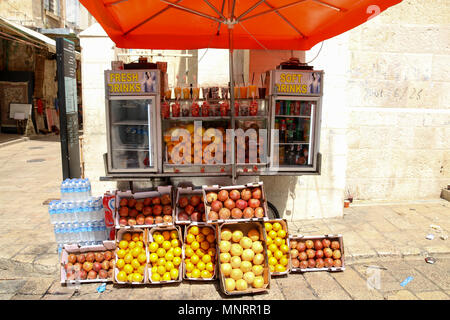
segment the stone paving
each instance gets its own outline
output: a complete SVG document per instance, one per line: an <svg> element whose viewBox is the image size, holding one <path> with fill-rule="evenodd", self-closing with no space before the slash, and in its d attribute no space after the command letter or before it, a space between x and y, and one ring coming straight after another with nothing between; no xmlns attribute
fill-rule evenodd
<svg viewBox="0 0 450 320"><path fill-rule="evenodd" d="M450 239L443 240L450 230L450 203L444 200L390 203L355 203L346 210L343 218L335 219L298 221L289 223L290 233L308 235L343 233L347 268L341 273L316 272L272 278L269 294L228 298L221 293L217 282L209 283L185 283L169 286L150 286L138 288L124 287L108 284L105 293L96 293L97 284L86 284L78 288L61 286L58 279L56 246L45 200L59 198L59 184L61 180L60 153L60 144L52 139L40 140L30 140L6 146L0 148L0 217L2 224L0 235L0 299L303 299L450 299ZM437 263L433 265L424 262L426 256L437 257ZM410 275L415 278L404 287L399 284ZM375 282L375 289L368 289L367 278ZM424 237L431 232L436 237L430 241ZM376 265L386 269L370 268L366 265Z"/></svg>

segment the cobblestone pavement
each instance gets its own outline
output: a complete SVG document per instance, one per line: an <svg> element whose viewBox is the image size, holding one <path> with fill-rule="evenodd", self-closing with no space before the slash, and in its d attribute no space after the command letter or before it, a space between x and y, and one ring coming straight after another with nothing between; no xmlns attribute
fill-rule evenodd
<svg viewBox="0 0 450 320"><path fill-rule="evenodd" d="M450 230L450 203L444 200L438 199L432 201L400 202L395 204L356 203L346 210L343 218L289 222L290 233L309 235L343 233L347 269L340 273L319 272L302 274L292 274L286 277L272 278L270 293L251 296L244 296L231 299L450 299L450 239L443 240ZM50 141L30 140L5 146L0 149L0 218L2 222L0 237L0 299L218 299L227 298L220 293L218 283L183 283L173 286L157 286L134 288L109 285L103 294L96 293L97 284L86 284L78 288L61 286L58 280L58 259L55 241L47 210L46 200L58 198L61 178L60 155L60 143L45 139ZM425 256L432 256L438 259L435 265L424 263ZM400 283L411 275L414 279L402 288ZM368 277L377 289L369 290L367 286ZM426 240L426 235L432 233L436 237L432 240ZM367 268L366 265L377 265L386 269Z"/></svg>

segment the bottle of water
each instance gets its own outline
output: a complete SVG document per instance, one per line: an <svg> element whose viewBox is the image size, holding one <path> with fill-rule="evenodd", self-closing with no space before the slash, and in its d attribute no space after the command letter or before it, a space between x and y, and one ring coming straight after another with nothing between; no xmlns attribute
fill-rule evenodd
<svg viewBox="0 0 450 320"><path fill-rule="evenodd" d="M87 224L87 242L91 245L94 240L93 226L91 221L88 221Z"/></svg>
<svg viewBox="0 0 450 320"><path fill-rule="evenodd" d="M69 179L64 180L61 184L61 201L65 201L67 198L67 186Z"/></svg>
<svg viewBox="0 0 450 320"><path fill-rule="evenodd" d="M90 198L89 202L88 200L89 211L88 218L89 216L89 221L95 221L96 213L96 207L94 198Z"/></svg>
<svg viewBox="0 0 450 320"><path fill-rule="evenodd" d="M98 197L96 201L96 220L102 220L104 219L103 206L102 201L102 197Z"/></svg>
<svg viewBox="0 0 450 320"><path fill-rule="evenodd" d="M87 230L87 226L86 222L81 222L80 225L80 244L82 245L86 245L88 240Z"/></svg>
<svg viewBox="0 0 450 320"><path fill-rule="evenodd" d="M60 245L62 243L61 238L61 233L60 226L57 222L55 225L54 223L54 228L55 240L58 245Z"/></svg>
<svg viewBox="0 0 450 320"><path fill-rule="evenodd" d="M91 184L89 179L87 179L89 178L85 179L86 183L86 189L87 187L86 194L86 199L92 196L91 189Z"/></svg>
<svg viewBox="0 0 450 320"><path fill-rule="evenodd" d="M49 204L48 211L49 211L50 219L51 224L54 224L55 222L55 201L51 201Z"/></svg>
<svg viewBox="0 0 450 320"><path fill-rule="evenodd" d="M81 181L79 179L75 179L74 182L74 192L73 201L77 201L80 200L81 196L81 192L82 188Z"/></svg>
<svg viewBox="0 0 450 320"><path fill-rule="evenodd" d="M66 238L67 237L66 232L66 227L64 223L59 223L58 227L59 231L59 239L58 243L61 244L63 244L67 243Z"/></svg>

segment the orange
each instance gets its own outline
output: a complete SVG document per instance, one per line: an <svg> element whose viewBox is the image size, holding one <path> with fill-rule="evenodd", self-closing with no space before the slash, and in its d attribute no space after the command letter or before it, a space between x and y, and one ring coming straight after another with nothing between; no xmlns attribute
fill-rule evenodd
<svg viewBox="0 0 450 320"><path fill-rule="evenodd" d="M201 229L201 233L206 236L209 235L212 231L212 229L208 227L204 227Z"/></svg>
<svg viewBox="0 0 450 320"><path fill-rule="evenodd" d="M273 239L275 239L277 236L277 232L273 230L271 230L268 234L269 237Z"/></svg>
<svg viewBox="0 0 450 320"><path fill-rule="evenodd" d="M205 250L206 250L210 247L209 242L205 241L201 242L201 248Z"/></svg>
<svg viewBox="0 0 450 320"><path fill-rule="evenodd" d="M174 230L170 232L170 237L173 239L178 239L178 232Z"/></svg>
<svg viewBox="0 0 450 320"><path fill-rule="evenodd" d="M127 281L131 283L132 281L133 283L133 274L131 273L127 275Z"/></svg>
<svg viewBox="0 0 450 320"><path fill-rule="evenodd" d="M272 225L272 229L276 232L277 232L282 229L282 227L280 223L276 222Z"/></svg>
<svg viewBox="0 0 450 320"><path fill-rule="evenodd" d="M215 248L211 248L211 247L207 250L207 254L211 256L213 258L214 258L216 254L216 250Z"/></svg>
<svg viewBox="0 0 450 320"><path fill-rule="evenodd" d="M199 234L200 230L199 232L199 227L197 226L193 226L189 229L189 233L195 235L195 236Z"/></svg>
<svg viewBox="0 0 450 320"><path fill-rule="evenodd" d="M140 240L140 237L141 233L135 232L137 233L133 233L132 236L132 240L136 242Z"/></svg>
<svg viewBox="0 0 450 320"><path fill-rule="evenodd" d="M143 280L143 276L142 275L138 273L134 273L132 277L133 282L141 282Z"/></svg>
<svg viewBox="0 0 450 320"><path fill-rule="evenodd" d="M214 234L210 233L212 234L208 234L206 237L206 239L209 243L213 243L215 242L215 238Z"/></svg>
<svg viewBox="0 0 450 320"><path fill-rule="evenodd" d="M266 232L269 233L272 229L272 224L267 222L266 221L265 226Z"/></svg>
<svg viewBox="0 0 450 320"><path fill-rule="evenodd" d="M157 266L164 266L166 264L166 260L163 258L159 258L157 262Z"/></svg>
<svg viewBox="0 0 450 320"><path fill-rule="evenodd" d="M129 233L125 233L124 235L123 233L122 240L131 241L132 239L132 235Z"/></svg>
<svg viewBox="0 0 450 320"><path fill-rule="evenodd" d="M145 271L145 265L143 265L139 266L139 268L137 269L137 273L141 274L143 275Z"/></svg>
<svg viewBox="0 0 450 320"><path fill-rule="evenodd" d="M162 278L163 281L170 281L172 280L170 274L170 272L166 272L166 274L165 272Z"/></svg>
<svg viewBox="0 0 450 320"><path fill-rule="evenodd" d="M143 242L141 241L137 241L136 244L137 247L143 248L144 246Z"/></svg>
<svg viewBox="0 0 450 320"><path fill-rule="evenodd" d="M198 249L197 251L196 249L196 254L200 257L198 258L202 258L206 252L206 251L202 249Z"/></svg>
<svg viewBox="0 0 450 320"><path fill-rule="evenodd" d="M283 238L287 237L286 236L286 231L282 229L280 229L277 233L278 237Z"/></svg>
<svg viewBox="0 0 450 320"><path fill-rule="evenodd" d="M281 265L282 264L277 264L275 267L275 272L282 272L286 271L286 270L285 266Z"/></svg>
<svg viewBox="0 0 450 320"><path fill-rule="evenodd" d="M280 250L284 253L287 253L289 251L289 247L285 244L283 244L280 246Z"/></svg>
<svg viewBox="0 0 450 320"><path fill-rule="evenodd" d="M277 259L274 257L270 257L268 261L269 263L269 265L274 266L277 264Z"/></svg>
<svg viewBox="0 0 450 320"><path fill-rule="evenodd" d="M278 251L275 251L273 255L277 260L281 259L282 255L283 257L283 252L280 250L276 250Z"/></svg>
<svg viewBox="0 0 450 320"><path fill-rule="evenodd" d="M201 233L196 236L196 241L200 243L203 242L206 238L204 237L206 236Z"/></svg>
<svg viewBox="0 0 450 320"><path fill-rule="evenodd" d="M163 234L162 235L166 241L170 239L171 237L170 238L170 233L169 231L165 231L161 233Z"/></svg>
<svg viewBox="0 0 450 320"><path fill-rule="evenodd" d="M279 261L280 265L285 266L287 266L288 262L288 261L287 257L282 257Z"/></svg>
<svg viewBox="0 0 450 320"><path fill-rule="evenodd" d="M157 269L157 273L161 275L162 277L166 271L165 267L163 266L158 266Z"/></svg>
<svg viewBox="0 0 450 320"><path fill-rule="evenodd" d="M277 236L274 240L274 242L278 247L282 245L283 243L284 245L284 239L282 239L278 237Z"/></svg>

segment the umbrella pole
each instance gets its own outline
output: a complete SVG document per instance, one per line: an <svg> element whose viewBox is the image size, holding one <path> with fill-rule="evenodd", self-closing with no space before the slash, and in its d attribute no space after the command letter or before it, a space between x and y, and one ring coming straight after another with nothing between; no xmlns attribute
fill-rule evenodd
<svg viewBox="0 0 450 320"><path fill-rule="evenodd" d="M234 67L233 50L234 52L233 45L233 25L228 25L229 43L229 64L230 86L230 94L231 126L232 132L233 132L231 144L232 166L232 181L235 185L236 179L235 146L234 140L235 126L235 107L234 84Z"/></svg>

